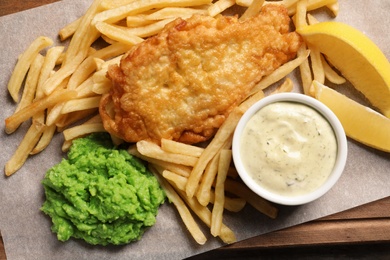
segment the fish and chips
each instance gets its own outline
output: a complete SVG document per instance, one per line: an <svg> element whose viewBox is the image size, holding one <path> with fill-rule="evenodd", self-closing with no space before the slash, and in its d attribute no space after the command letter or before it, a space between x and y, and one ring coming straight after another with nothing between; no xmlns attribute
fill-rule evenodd
<svg viewBox="0 0 390 260"><path fill-rule="evenodd" d="M315 79L331 78L336 82L343 81L312 46L305 46L297 33L290 31L290 20L294 21L297 28L306 22L308 11L327 6L336 16L338 11L337 0L290 0L274 1L252 0L114 0L95 0L83 16L59 30L60 39L69 41L68 47L54 45L51 39L41 36L34 41L19 58L9 81L8 90L13 100L19 103L14 113L5 119L5 129L8 134L12 133L22 124L31 121L31 125L15 153L5 165L5 174L9 176L15 173L31 155L43 151L57 131L64 134L63 151L67 151L74 139L96 132L109 132L115 144L124 142L135 143L128 149L129 153L146 161L164 189L169 199L175 206L188 230L198 244L204 244L207 240L194 218L193 213L210 229L213 236L219 236L226 244L237 241L234 232L223 223L223 210L239 212L247 203L271 218L276 218L278 209L274 205L251 192L239 179L231 161L231 145L233 131L242 114L254 103L265 96L263 90L274 84L280 84L273 93L292 90L292 82L287 75L299 67L303 76L311 79L313 70ZM243 14L227 15L223 13L236 5L246 8ZM105 42L104 47L98 48L93 44L100 38ZM308 91L304 81L304 92Z"/></svg>

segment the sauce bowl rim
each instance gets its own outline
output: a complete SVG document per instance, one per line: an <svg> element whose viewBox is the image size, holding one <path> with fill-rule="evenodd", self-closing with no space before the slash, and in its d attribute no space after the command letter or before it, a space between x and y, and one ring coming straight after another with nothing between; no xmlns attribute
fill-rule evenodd
<svg viewBox="0 0 390 260"><path fill-rule="evenodd" d="M319 198L329 191L336 183L339 179L343 172L346 162L348 150L347 139L343 126L335 114L324 104L312 97L299 93L288 92L290 93L278 93L265 97L254 104L243 114L236 127L234 132L232 146L233 160L239 175L244 183L254 192L261 197L272 202L283 205L302 205L313 201ZM249 120L257 111L270 104L276 102L297 102L308 106L314 109L322 115L331 125L337 141L337 153L334 167L328 178L318 189L306 194L295 196L285 196L269 191L257 184L248 174L243 165L240 154L240 141L242 133Z"/></svg>

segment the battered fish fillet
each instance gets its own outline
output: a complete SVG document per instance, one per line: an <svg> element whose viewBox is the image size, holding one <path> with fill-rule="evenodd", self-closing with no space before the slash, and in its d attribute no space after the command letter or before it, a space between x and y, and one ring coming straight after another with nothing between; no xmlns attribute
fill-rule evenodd
<svg viewBox="0 0 390 260"><path fill-rule="evenodd" d="M295 57L301 42L300 37L294 32L289 32L290 20L287 11L284 7L275 5L266 5L258 16L243 22L234 17L220 17L216 18L196 15L186 20L178 19L166 26L161 33L132 48L122 59L120 65L110 66L107 77L113 81L111 92L103 97L100 106L100 112L106 130L128 142L136 142L140 140L149 140L159 143L162 137L190 144L204 141L212 137L231 111L243 100L264 75L268 75L284 63ZM113 103L113 114L108 113L107 107Z"/></svg>

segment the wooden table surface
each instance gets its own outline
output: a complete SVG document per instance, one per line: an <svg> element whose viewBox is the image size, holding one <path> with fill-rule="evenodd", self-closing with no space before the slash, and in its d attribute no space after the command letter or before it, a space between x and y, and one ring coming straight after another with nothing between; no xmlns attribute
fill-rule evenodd
<svg viewBox="0 0 390 260"><path fill-rule="evenodd" d="M261 259L290 259L294 258L305 259L319 258L328 259L334 258L343 259L359 258L360 259L389 259L390 255L390 196L383 199L342 212L307 223L262 235L197 256L191 258L194 259L257 259L261 256ZM58 1L59 0L0 0L0 16L14 13ZM0 260L5 260L6 258L3 242L0 234Z"/></svg>

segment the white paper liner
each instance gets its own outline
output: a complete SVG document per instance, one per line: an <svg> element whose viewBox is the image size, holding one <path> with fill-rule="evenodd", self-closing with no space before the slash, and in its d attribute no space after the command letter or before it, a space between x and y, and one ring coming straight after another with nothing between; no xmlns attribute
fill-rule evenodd
<svg viewBox="0 0 390 260"><path fill-rule="evenodd" d="M0 228L5 246L7 259L165 259L181 259L213 249L223 245L220 240L212 237L207 227L203 228L208 238L206 245L200 246L190 237L173 206L166 202L160 209L155 226L147 230L142 239L138 242L123 246L91 246L79 240L72 239L64 243L57 240L56 235L51 232L51 220L39 210L45 198L41 182L47 169L59 162L64 155L61 151L62 135L58 134L44 152L29 158L23 168L9 178L1 174L0 181ZM280 214L276 220L272 220L247 205L241 213L226 213L224 221L236 234L239 241L268 232L302 223L386 197L390 195L390 155L366 147L349 140L349 150L348 161L343 175L334 188L322 198L305 206L293 207L280 207ZM53 4L6 16L0 18L1 52L0 70L1 74L0 82L3 89L0 93L2 107L1 118L2 125L0 159L3 166L16 149L26 130L26 123L11 136L4 133L4 119L13 113L15 105L6 91L7 83L18 56L35 38L41 35L50 37L58 42L58 30L84 13L92 1L65 0ZM340 12L337 18L333 19L326 10L315 11L314 15L320 20L335 20L345 22L366 33L384 52L390 58L390 29L388 25L390 5L388 0L377 1L370 3L364 0L340 0Z"/></svg>

